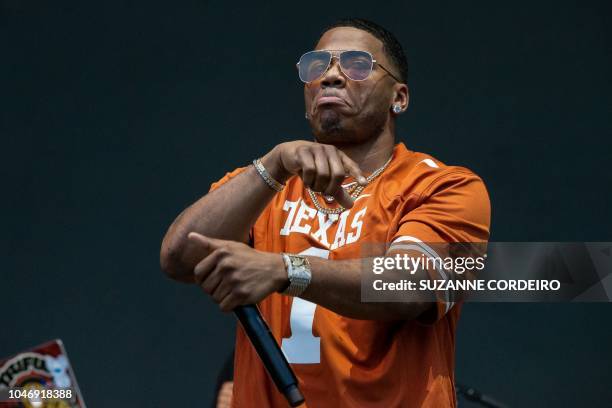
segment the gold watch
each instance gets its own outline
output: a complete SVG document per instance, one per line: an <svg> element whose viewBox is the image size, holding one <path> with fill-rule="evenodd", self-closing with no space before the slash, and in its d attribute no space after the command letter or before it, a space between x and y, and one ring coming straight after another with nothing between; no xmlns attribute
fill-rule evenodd
<svg viewBox="0 0 612 408"><path fill-rule="evenodd" d="M289 286L282 292L283 295L292 296L300 296L306 289L310 283L312 274L310 264L306 256L282 253L282 255L286 268L289 282Z"/></svg>

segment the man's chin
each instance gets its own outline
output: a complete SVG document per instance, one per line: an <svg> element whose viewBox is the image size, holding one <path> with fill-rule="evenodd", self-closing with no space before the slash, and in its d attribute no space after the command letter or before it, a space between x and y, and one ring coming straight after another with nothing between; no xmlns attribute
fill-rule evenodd
<svg viewBox="0 0 612 408"><path fill-rule="evenodd" d="M335 140L337 140L343 136L342 118L338 113L332 110L324 110L320 115L319 120L314 133L317 140L321 142Z"/></svg>
<svg viewBox="0 0 612 408"><path fill-rule="evenodd" d="M331 126L327 127L320 127L317 129L313 129L315 138L319 143L323 143L330 144L336 142L342 141L346 141L346 136L344 133L342 126Z"/></svg>

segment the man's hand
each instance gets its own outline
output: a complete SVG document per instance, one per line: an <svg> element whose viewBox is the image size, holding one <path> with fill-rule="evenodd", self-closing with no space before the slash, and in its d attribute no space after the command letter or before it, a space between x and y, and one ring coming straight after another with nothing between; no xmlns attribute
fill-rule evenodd
<svg viewBox="0 0 612 408"><path fill-rule="evenodd" d="M228 312L240 305L257 303L273 292L280 290L287 284L288 280L284 262L281 255L256 250L243 243L233 241L210 238L191 231L188 236L191 241L200 246L208 253L194 268L195 282L219 304L221 311Z"/></svg>
<svg viewBox="0 0 612 408"><path fill-rule="evenodd" d="M335 197L339 204L347 208L353 207L353 201L349 194L340 186L347 176L353 176L359 184L366 186L367 182L358 165L344 153L334 146L305 141L294 141L277 145L272 151L262 158L262 162L271 175L280 182L284 182L292 175L298 175L302 180L305 186L316 192L320 192Z"/></svg>

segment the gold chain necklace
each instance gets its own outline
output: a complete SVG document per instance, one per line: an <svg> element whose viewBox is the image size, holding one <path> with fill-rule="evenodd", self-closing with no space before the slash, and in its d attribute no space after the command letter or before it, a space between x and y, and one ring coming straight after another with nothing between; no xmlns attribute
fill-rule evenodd
<svg viewBox="0 0 612 408"><path fill-rule="evenodd" d="M390 163L393 156L391 156L384 165L373 172L366 178L366 185L358 185L358 183L354 183L354 185L347 190L353 200L357 198L365 188L371 182L381 174L387 167ZM307 190L313 203L318 211L328 215L339 214L346 210L346 208L340 205L335 208L329 208L322 206L319 202L317 197L313 191L308 187Z"/></svg>

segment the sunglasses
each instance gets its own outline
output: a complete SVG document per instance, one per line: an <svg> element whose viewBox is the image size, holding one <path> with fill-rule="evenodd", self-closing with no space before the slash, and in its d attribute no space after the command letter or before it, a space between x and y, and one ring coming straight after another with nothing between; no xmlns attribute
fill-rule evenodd
<svg viewBox="0 0 612 408"><path fill-rule="evenodd" d="M398 82L402 82L386 68L376 61L370 53L366 51L356 50L316 50L303 54L297 64L300 80L305 83L309 83L322 77L328 70L334 57L338 59L341 72L348 78L354 81L362 81L368 78L373 70L374 64L386 71L392 78Z"/></svg>

